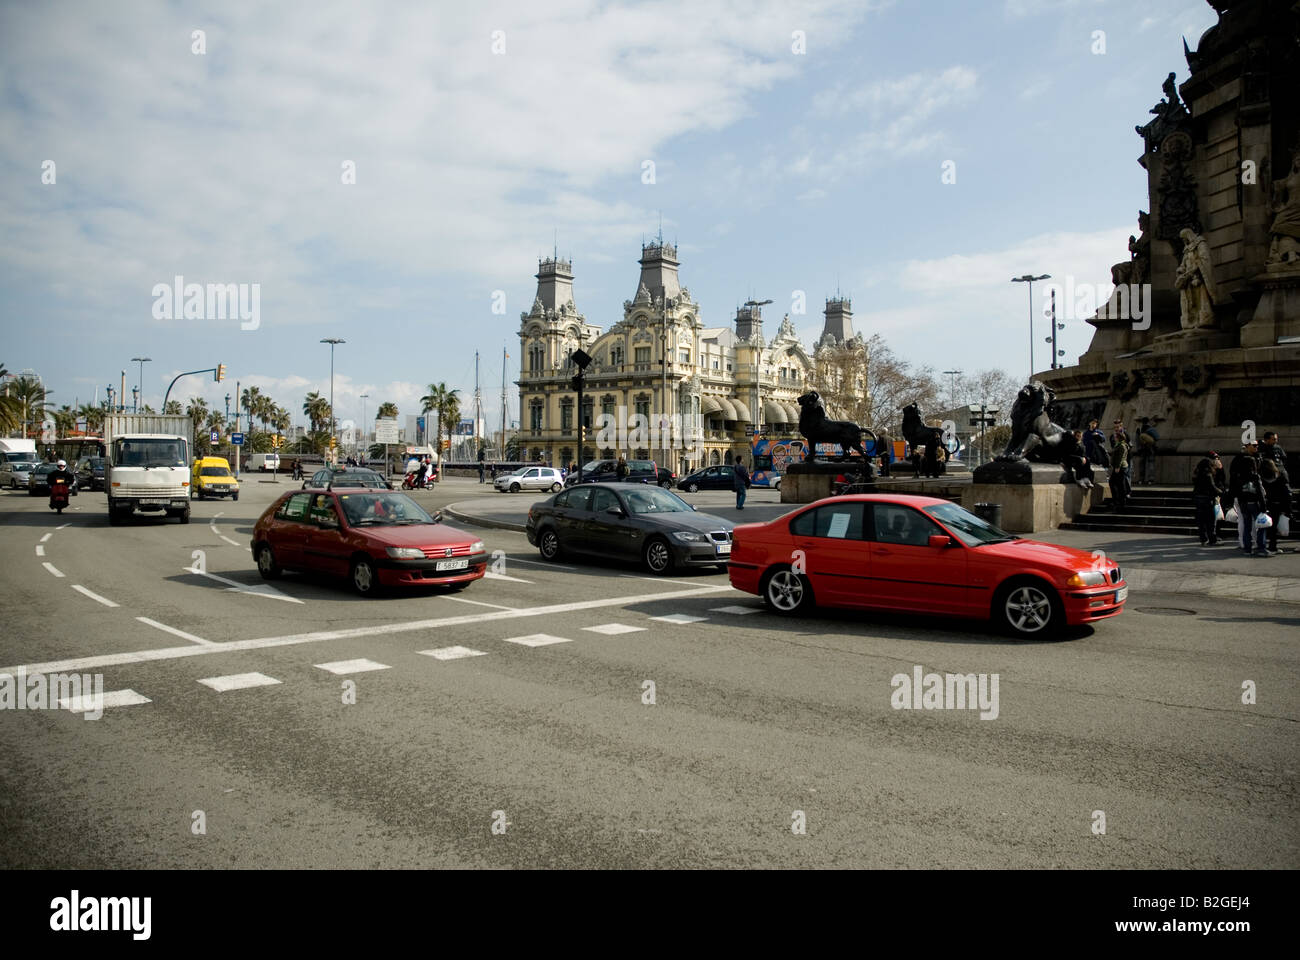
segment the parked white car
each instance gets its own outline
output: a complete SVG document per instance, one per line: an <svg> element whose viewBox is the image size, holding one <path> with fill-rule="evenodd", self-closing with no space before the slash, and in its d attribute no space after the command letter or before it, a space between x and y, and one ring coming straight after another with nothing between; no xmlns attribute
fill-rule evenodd
<svg viewBox="0 0 1300 960"><path fill-rule="evenodd" d="M558 491L563 489L564 481L561 471L557 468L532 466L520 468L509 474L498 476L495 480L495 487L500 492L518 492L522 490L545 490Z"/></svg>

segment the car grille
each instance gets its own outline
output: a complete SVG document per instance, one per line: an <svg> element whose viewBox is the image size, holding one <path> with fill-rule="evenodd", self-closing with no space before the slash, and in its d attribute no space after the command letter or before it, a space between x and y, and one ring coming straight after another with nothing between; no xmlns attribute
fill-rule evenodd
<svg viewBox="0 0 1300 960"><path fill-rule="evenodd" d="M711 531L708 535L713 542L722 543L726 543L730 542L732 538L730 532L726 531Z"/></svg>
<svg viewBox="0 0 1300 960"><path fill-rule="evenodd" d="M184 488L176 488L161 485L157 486L142 485L136 486L123 485L114 488L112 492L115 496L128 497L162 498L173 497L179 498L188 496Z"/></svg>
<svg viewBox="0 0 1300 960"><path fill-rule="evenodd" d="M454 557L467 556L471 554L471 549L469 544L454 545L450 548L451 552L447 553L448 547L420 547L427 559L445 559L449 557Z"/></svg>

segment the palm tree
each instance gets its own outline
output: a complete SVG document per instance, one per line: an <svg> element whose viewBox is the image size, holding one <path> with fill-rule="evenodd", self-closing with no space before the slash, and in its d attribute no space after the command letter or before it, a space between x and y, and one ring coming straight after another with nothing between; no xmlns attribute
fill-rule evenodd
<svg viewBox="0 0 1300 960"><path fill-rule="evenodd" d="M20 428L23 413L21 403L10 392L8 383L6 383L3 394L0 398L0 433L7 434ZM0 378L8 377L9 373L6 367L0 362Z"/></svg>
<svg viewBox="0 0 1300 960"><path fill-rule="evenodd" d="M398 405L392 402L385 402L379 406L376 416L379 419L392 419L398 417Z"/></svg>
<svg viewBox="0 0 1300 960"><path fill-rule="evenodd" d="M164 410L164 415L180 415L184 412L180 401L173 401L169 400L165 405ZM144 412L153 412L150 408L146 407Z"/></svg>
<svg viewBox="0 0 1300 960"><path fill-rule="evenodd" d="M76 421L76 414L69 405L65 404L52 413L56 438L65 438L75 429Z"/></svg>
<svg viewBox="0 0 1300 960"><path fill-rule="evenodd" d="M17 422L22 428L24 436L27 436L29 426L43 424L46 416L46 403L49 393L37 378L21 375L6 384L6 395L13 400L13 411L17 416Z"/></svg>
<svg viewBox="0 0 1300 960"><path fill-rule="evenodd" d="M431 412L437 413L438 421L435 450L440 454L443 422L450 419L453 409L458 417L459 410L459 399L457 390L448 388L445 383L429 384L427 394L421 398L422 413L426 415Z"/></svg>
<svg viewBox="0 0 1300 960"><path fill-rule="evenodd" d="M255 386L251 386L243 390L240 402L239 412L245 415L249 416L249 433L253 432L251 421L252 417L256 415L257 406L262 398L261 390Z"/></svg>
<svg viewBox="0 0 1300 960"><path fill-rule="evenodd" d="M321 396L319 392L313 391L306 396L303 406L303 413L309 418L309 429L312 433L319 429L322 424L327 424L330 420L330 405L327 399Z"/></svg>
<svg viewBox="0 0 1300 960"><path fill-rule="evenodd" d="M460 418L460 399L457 390L451 390L439 412L440 429L445 424L448 441L448 448L450 448L450 437Z"/></svg>
<svg viewBox="0 0 1300 960"><path fill-rule="evenodd" d="M207 402L203 399L199 397L191 397L185 411L192 419L195 432L199 431L203 424L204 420L208 417L209 411ZM170 401L168 405L170 408Z"/></svg>
<svg viewBox="0 0 1300 960"><path fill-rule="evenodd" d="M103 429L104 407L86 403L81 405L77 412L78 418L84 421L86 434L99 434Z"/></svg>

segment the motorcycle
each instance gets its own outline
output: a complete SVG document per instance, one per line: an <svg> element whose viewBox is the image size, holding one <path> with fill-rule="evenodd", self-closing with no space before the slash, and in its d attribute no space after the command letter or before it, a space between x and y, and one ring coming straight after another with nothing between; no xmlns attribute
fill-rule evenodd
<svg viewBox="0 0 1300 960"><path fill-rule="evenodd" d="M415 473L406 473L402 485L402 489L406 490L417 489L424 489L429 488L430 484L426 476Z"/></svg>
<svg viewBox="0 0 1300 960"><path fill-rule="evenodd" d="M70 494L68 481L61 479L51 482L50 489L50 495L49 506L61 515L63 509L69 505L69 500Z"/></svg>

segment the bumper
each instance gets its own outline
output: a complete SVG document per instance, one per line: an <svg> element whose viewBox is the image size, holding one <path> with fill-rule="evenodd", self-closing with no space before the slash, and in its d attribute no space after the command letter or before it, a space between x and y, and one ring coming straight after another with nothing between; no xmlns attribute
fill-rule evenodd
<svg viewBox="0 0 1300 960"><path fill-rule="evenodd" d="M219 485L209 486L205 485L198 489L198 493L206 497L218 497L233 496L239 492L239 487L231 485Z"/></svg>
<svg viewBox="0 0 1300 960"><path fill-rule="evenodd" d="M465 558L447 558L452 559L469 559L468 567L462 570L438 571L437 564L442 561L435 559L403 560L388 558L375 560L380 582L387 586L419 586L449 584L473 581L481 578L485 575L488 556L485 551Z"/></svg>
<svg viewBox="0 0 1300 960"><path fill-rule="evenodd" d="M190 503L188 495L176 497L141 498L131 497L112 497L112 505L114 509L124 510L128 508L145 512L156 511L172 511L189 510ZM147 502L155 499L159 502Z"/></svg>
<svg viewBox="0 0 1300 960"><path fill-rule="evenodd" d="M730 552L718 555L712 543L699 544L671 541L674 557L677 565L683 567L726 565L730 562Z"/></svg>
<svg viewBox="0 0 1300 960"><path fill-rule="evenodd" d="M731 560L728 565L728 572L731 585L738 590L755 595L759 595L760 568L756 565L740 563Z"/></svg>
<svg viewBox="0 0 1300 960"><path fill-rule="evenodd" d="M1066 623L1073 626L1090 623L1119 615L1123 610L1127 600L1128 585L1124 580L1117 584L1080 589L1066 589L1061 595L1064 606ZM1116 599L1121 592L1126 596L1122 601Z"/></svg>

